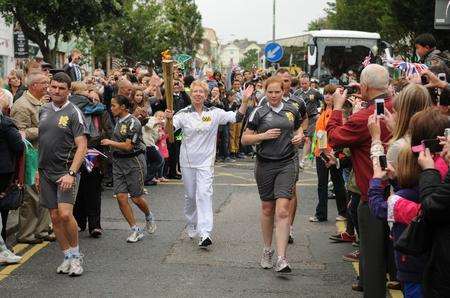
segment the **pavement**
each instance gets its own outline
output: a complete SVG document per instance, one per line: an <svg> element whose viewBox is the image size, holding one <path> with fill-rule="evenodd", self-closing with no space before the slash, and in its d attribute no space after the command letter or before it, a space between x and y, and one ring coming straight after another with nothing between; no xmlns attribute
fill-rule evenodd
<svg viewBox="0 0 450 298"><path fill-rule="evenodd" d="M311 223L307 219L314 213L317 197L316 193L317 182L315 170L308 169L303 172L297 186L300 198L295 226L295 241L288 249L288 258L293 268L292 274L281 277L274 274L272 270L263 270L258 266L262 248L259 221L260 203L253 175L254 163L251 159L234 163L217 164L215 171L214 194L214 218L213 247L207 251L200 250L195 242L189 239L184 231L185 223L183 212L183 187L181 181L175 181L148 188L148 199L157 218L158 231L135 244L126 243L129 229L110 191L104 191L102 201L102 225L105 234L99 239L90 238L86 232L80 233L80 249L85 256L83 276L76 278L56 274L55 270L62 260L62 255L56 243L45 243L37 245L16 245L15 250L25 257L21 264L0 268L0 288L2 297L217 297L361 297L362 295L351 290L351 284L354 280L355 272L351 264L342 260L342 255L355 249L349 244L331 243L327 236L336 232L336 209L334 201L329 201L329 222ZM144 224L144 215L134 208L135 214L140 224Z"/></svg>

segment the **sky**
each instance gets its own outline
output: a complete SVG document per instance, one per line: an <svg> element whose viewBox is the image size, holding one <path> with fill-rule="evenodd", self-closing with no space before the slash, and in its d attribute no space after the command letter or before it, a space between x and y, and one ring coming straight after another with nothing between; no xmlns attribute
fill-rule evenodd
<svg viewBox="0 0 450 298"><path fill-rule="evenodd" d="M196 3L202 15L203 26L215 29L220 41L222 44L235 39L247 38L261 43L265 43L272 39L272 14L273 0L195 0ZM329 0L276 0L276 11L277 15L276 28L276 38L282 38L297 35L307 30L307 26L310 21L325 15L323 10Z"/></svg>

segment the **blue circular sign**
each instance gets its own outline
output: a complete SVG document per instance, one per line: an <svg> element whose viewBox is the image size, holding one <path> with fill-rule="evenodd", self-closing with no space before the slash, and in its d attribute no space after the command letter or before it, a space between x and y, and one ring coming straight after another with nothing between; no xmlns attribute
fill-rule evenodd
<svg viewBox="0 0 450 298"><path fill-rule="evenodd" d="M266 45L264 50L266 59L269 62L274 63L278 62L283 58L284 52L283 47L279 44L275 42L271 42Z"/></svg>

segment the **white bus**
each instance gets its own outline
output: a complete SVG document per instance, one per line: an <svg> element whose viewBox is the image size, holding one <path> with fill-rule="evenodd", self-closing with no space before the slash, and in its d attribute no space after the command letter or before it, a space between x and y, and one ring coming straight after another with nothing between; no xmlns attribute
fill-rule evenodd
<svg viewBox="0 0 450 298"><path fill-rule="evenodd" d="M297 66L301 68L310 75L325 81L331 78L339 78L342 74L351 70L358 72L365 57L369 55L369 50L376 54L380 51L389 46L386 42L382 42L378 33L363 32L359 31L335 30L321 30L319 31L310 31L300 35L288 38L284 38L276 40L284 49L284 56L280 63L280 67L288 67Z"/></svg>

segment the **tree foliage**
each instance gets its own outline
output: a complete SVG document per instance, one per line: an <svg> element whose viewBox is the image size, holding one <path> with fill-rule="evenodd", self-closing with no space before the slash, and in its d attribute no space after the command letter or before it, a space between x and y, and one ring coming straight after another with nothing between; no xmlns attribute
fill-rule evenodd
<svg viewBox="0 0 450 298"><path fill-rule="evenodd" d="M189 0L167 0L162 2L153 0L128 0L124 7L123 16L108 20L99 24L87 36L87 40L91 42L93 55L99 57L105 57L107 53L116 58L122 59L129 65L133 65L139 62L151 65L159 65L161 61L161 52L167 49L172 50L172 54L185 53L194 56L202 40L203 30L201 23L201 16L194 2Z"/></svg>
<svg viewBox="0 0 450 298"><path fill-rule="evenodd" d="M84 29L88 29L108 18L119 15L123 4L123 0L0 0L0 12L9 23L18 22L26 37L38 45L46 61L55 62L56 52L57 46L61 39L68 41L73 36L79 35Z"/></svg>
<svg viewBox="0 0 450 298"><path fill-rule="evenodd" d="M325 9L326 17L315 20L309 24L310 30L326 29L355 30L374 32L380 33L383 39L393 44L397 50L403 53L408 52L412 54L412 44L416 36L422 33L428 32L433 34L437 38L439 46L443 49L449 49L450 47L448 31L442 30L434 30L434 9L435 1L423 0L413 0L409 1L395 0L337 0L334 2L328 2L327 8Z"/></svg>
<svg viewBox="0 0 450 298"><path fill-rule="evenodd" d="M251 49L244 53L244 57L239 64L241 68L248 70L253 68L254 66L258 65L258 59L259 61L258 52L256 49Z"/></svg>

